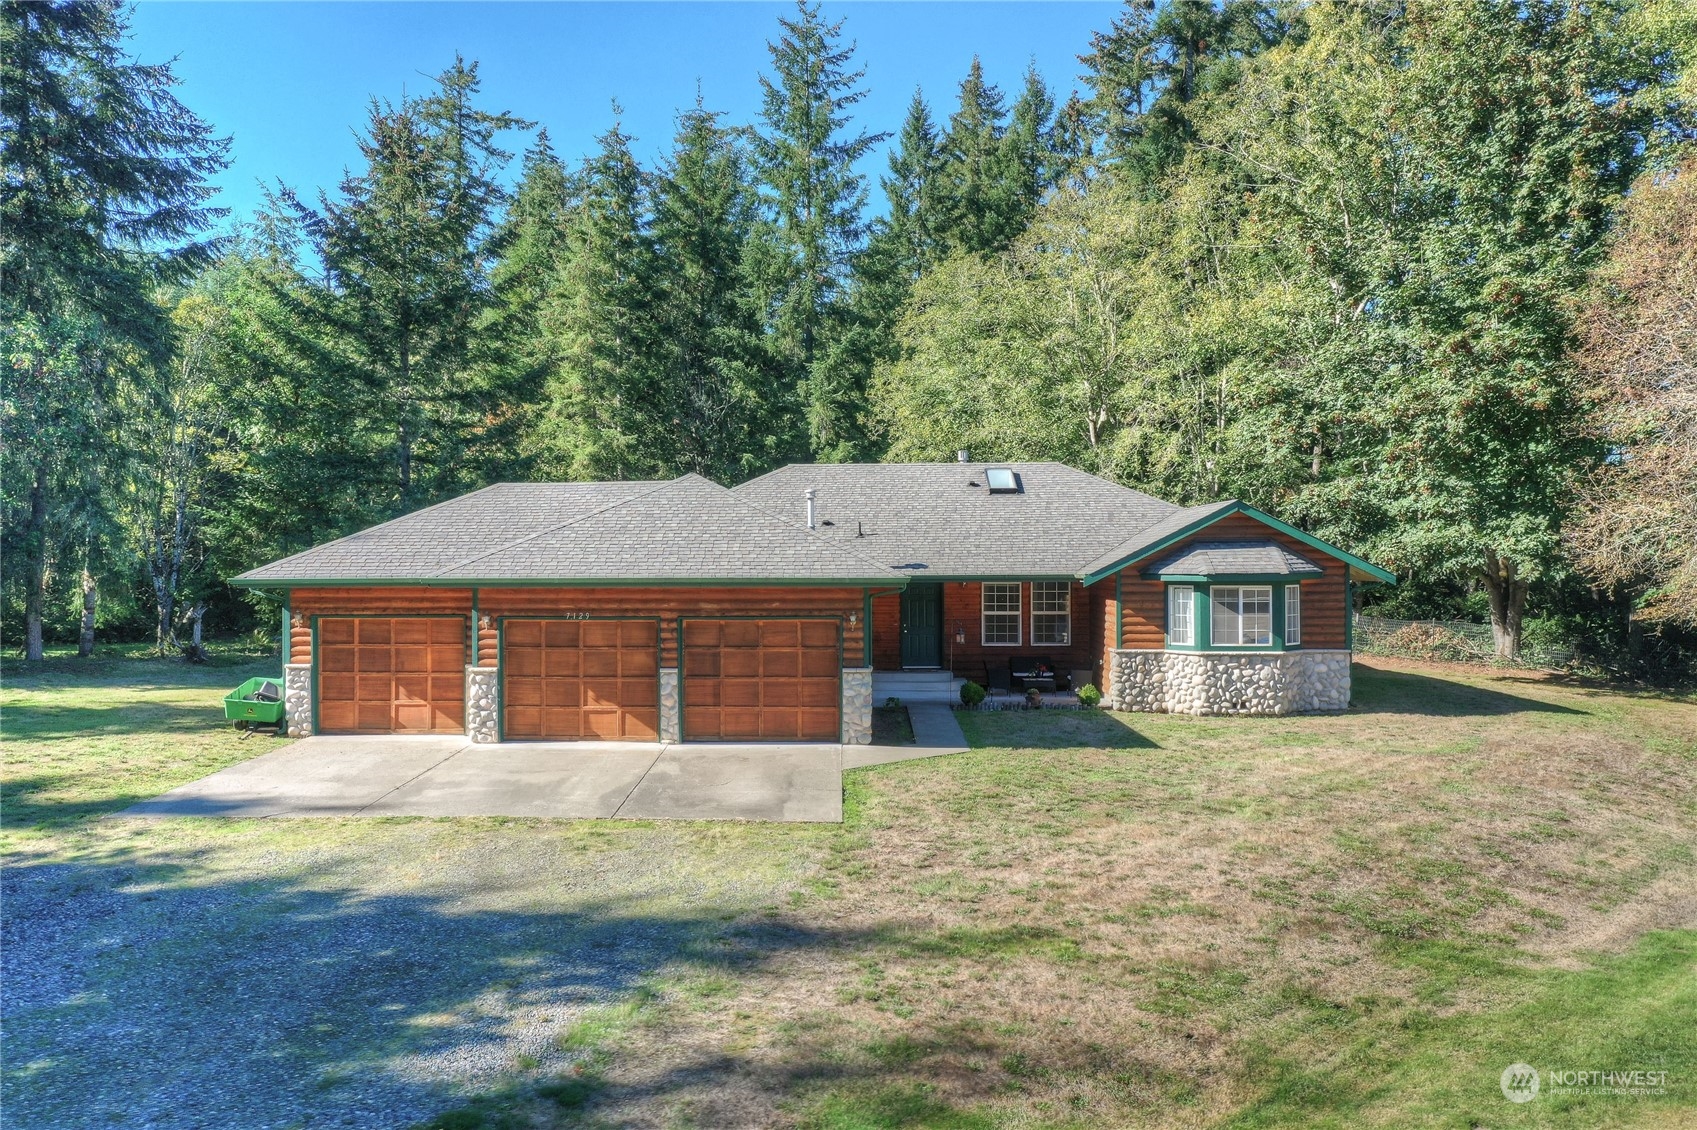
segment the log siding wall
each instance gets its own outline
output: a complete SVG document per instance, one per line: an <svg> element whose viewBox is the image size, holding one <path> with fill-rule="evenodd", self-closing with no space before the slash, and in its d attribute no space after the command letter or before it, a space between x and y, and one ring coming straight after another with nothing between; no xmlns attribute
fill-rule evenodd
<svg viewBox="0 0 1697 1130"><path fill-rule="evenodd" d="M1099 620L1101 590L1112 590L1112 579L1089 588L1075 581L1071 586L1069 646L1035 645L1031 642L1032 624L1031 582L1021 582L1020 645L985 645L982 641L982 582L942 581L942 662L955 676L983 682L987 664L1005 664L1010 656L1041 655L1050 658L1062 671L1094 665L1101 651ZM873 598L873 666L878 671L901 671L901 594L887 594ZM957 627L965 633L965 643L955 642Z"/></svg>
<svg viewBox="0 0 1697 1130"><path fill-rule="evenodd" d="M490 617L491 626L482 629L473 617L473 590L417 587L298 588L291 591L291 609L310 625L310 617L328 615L423 615L456 613L466 615L472 639L467 640L479 666L495 665L498 641L497 618L503 616L547 616L582 613L595 617L657 618L661 625L661 666L678 666L678 618L763 616L771 618L825 616L841 619L844 666L862 666L865 591L859 588L723 587L625 588L558 587L478 588L475 603L478 617ZM310 628L301 640L291 631L291 662L310 662Z"/></svg>

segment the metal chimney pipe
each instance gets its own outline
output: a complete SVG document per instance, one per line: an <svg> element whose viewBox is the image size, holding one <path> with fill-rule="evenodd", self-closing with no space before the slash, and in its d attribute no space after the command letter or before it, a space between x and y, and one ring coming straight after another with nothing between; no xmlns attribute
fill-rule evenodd
<svg viewBox="0 0 1697 1130"><path fill-rule="evenodd" d="M969 451L966 449L959 449L957 452L957 462L963 464L969 462Z"/></svg>
<svg viewBox="0 0 1697 1130"><path fill-rule="evenodd" d="M807 488L805 492L806 504L806 515L807 527L811 530L816 529L815 510L815 488Z"/></svg>

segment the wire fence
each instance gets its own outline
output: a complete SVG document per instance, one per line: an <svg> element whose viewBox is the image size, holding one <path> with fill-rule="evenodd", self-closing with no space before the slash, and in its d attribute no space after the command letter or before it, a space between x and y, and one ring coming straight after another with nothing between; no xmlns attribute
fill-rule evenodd
<svg viewBox="0 0 1697 1130"><path fill-rule="evenodd" d="M1354 649L1364 654L1464 662L1497 662L1491 626L1472 622L1401 620L1357 615L1354 620ZM1523 642L1519 663L1524 666L1544 668L1566 668L1575 661L1575 652L1570 648L1547 646Z"/></svg>

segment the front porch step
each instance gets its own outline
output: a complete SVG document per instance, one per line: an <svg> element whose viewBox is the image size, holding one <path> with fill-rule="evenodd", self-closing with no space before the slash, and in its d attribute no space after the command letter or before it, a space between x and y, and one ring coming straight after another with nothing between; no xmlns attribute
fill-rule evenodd
<svg viewBox="0 0 1697 1130"><path fill-rule="evenodd" d="M926 671L874 672L872 678L873 700L875 706L882 706L888 698L897 698L904 703L917 702L955 702L962 681L946 670Z"/></svg>

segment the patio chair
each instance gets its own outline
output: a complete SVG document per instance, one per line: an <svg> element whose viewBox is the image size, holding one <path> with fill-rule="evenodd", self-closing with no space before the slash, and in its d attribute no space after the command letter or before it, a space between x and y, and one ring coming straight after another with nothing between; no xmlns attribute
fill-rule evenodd
<svg viewBox="0 0 1697 1130"><path fill-rule="evenodd" d="M1002 668L997 665L986 664L985 671L985 688L992 695L1011 695L1012 691L1009 670Z"/></svg>

